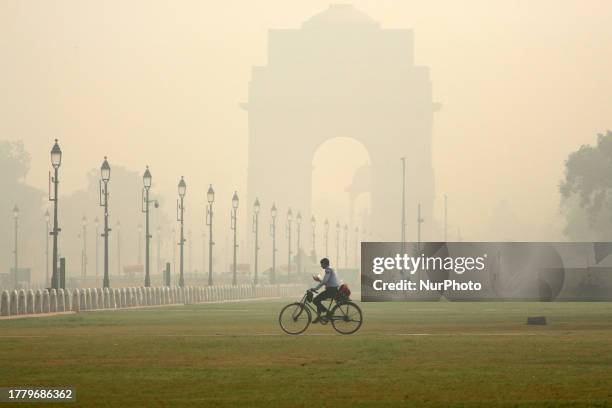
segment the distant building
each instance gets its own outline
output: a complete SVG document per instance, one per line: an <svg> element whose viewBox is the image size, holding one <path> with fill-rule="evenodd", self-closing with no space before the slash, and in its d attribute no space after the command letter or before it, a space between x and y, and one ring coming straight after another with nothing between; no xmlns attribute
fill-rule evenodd
<svg viewBox="0 0 612 408"><path fill-rule="evenodd" d="M414 36L411 29L382 29L377 22L349 5L333 5L304 22L301 29L274 29L269 31L268 65L253 67L248 102L242 106L248 111L249 125L248 202L252 203L258 196L267 209L273 200L281 208L300 209L305 220L310 219L311 198L312 160L318 147L326 141L336 137L350 137L363 144L370 156L368 189L371 195L370 221L373 235L395 241L400 240L401 186L401 156L407 157L407 207L408 239L416 239L417 203L421 202L424 225L424 239L428 238L427 229L432 225L434 196L434 177L432 165L432 130L433 114L437 106L432 100L432 89L428 68L414 64Z"/></svg>

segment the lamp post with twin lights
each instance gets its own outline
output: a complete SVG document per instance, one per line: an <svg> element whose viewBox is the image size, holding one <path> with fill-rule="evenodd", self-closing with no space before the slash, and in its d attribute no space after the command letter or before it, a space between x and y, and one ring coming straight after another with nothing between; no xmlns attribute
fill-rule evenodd
<svg viewBox="0 0 612 408"><path fill-rule="evenodd" d="M275 283L276 275L276 250L277 252L276 245L276 225L277 209L274 203L271 208L271 217L270 232L272 239L272 266L270 276L270 283L273 284Z"/></svg>
<svg viewBox="0 0 612 408"><path fill-rule="evenodd" d="M254 235L254 285L257 285L258 281L258 253L259 249L258 240L258 217L260 209L260 203L257 197L253 206L253 228L252 228Z"/></svg>
<svg viewBox="0 0 612 408"><path fill-rule="evenodd" d="M144 287L150 287L150 238L152 237L150 233L150 221L149 223L150 204L153 203L156 208L159 207L159 203L155 200L150 200L149 194L152 183L152 176L147 165L143 176L142 205L142 212L145 213L145 278Z"/></svg>
<svg viewBox="0 0 612 408"><path fill-rule="evenodd" d="M99 198L100 204L104 209L104 229L102 235L104 239L104 265L103 288L110 288L109 267L109 233L111 229L109 225L108 198L109 195L108 190L108 184L110 177L111 169L106 157L105 155L101 168L101 178L99 182L99 192L100 190Z"/></svg>
<svg viewBox="0 0 612 408"><path fill-rule="evenodd" d="M233 231L233 260L232 281L232 285L237 286L237 250L238 246L237 241L237 210L239 203L239 199L235 190L232 199L231 224L231 228Z"/></svg>
<svg viewBox="0 0 612 408"><path fill-rule="evenodd" d="M213 210L214 196L215 194L211 184L207 192L207 199L208 203L206 217L206 223L209 228L209 264L208 285L211 286L213 285L213 251L212 251L214 243L213 238Z"/></svg>
<svg viewBox="0 0 612 408"><path fill-rule="evenodd" d="M184 236L184 199L186 192L186 184L182 175L182 177L178 184L178 191L179 199L177 199L177 220L180 224L180 235L178 244L180 248L179 261L179 287L184 287L184 245L185 241Z"/></svg>
<svg viewBox="0 0 612 408"><path fill-rule="evenodd" d="M54 193L52 198L51 195L51 189L49 184L49 201L53 201L54 205L53 229L50 233L53 237L52 262L52 269L51 288L59 289L60 282L58 268L58 235L61 230L58 225L58 187L59 181L58 174L61 163L62 156L62 152L58 144L58 140L56 139L51 151L51 163L54 169L54 173L53 178L49 173L49 183L53 183L54 187Z"/></svg>

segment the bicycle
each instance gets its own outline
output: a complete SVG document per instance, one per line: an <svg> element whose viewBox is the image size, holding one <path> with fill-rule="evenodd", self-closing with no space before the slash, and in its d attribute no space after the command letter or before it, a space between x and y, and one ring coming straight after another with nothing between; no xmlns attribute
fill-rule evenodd
<svg viewBox="0 0 612 408"><path fill-rule="evenodd" d="M363 321L362 313L360 308L348 298L344 297L336 299L332 298L329 303L327 310L330 311L325 315L321 315L320 319L320 323L326 325L329 321L338 333L347 335L355 333L361 326ZM312 305L313 295L313 290L308 289L300 301L286 305L281 311L279 315L279 324L284 332L291 335L298 335L303 333L310 325L312 321L312 313L317 313L316 307ZM336 303L332 309L331 307L334 302Z"/></svg>

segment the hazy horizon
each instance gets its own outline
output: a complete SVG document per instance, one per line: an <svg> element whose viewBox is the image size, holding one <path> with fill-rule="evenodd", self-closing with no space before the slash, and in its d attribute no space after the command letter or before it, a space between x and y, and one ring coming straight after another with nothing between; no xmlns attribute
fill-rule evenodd
<svg viewBox="0 0 612 408"><path fill-rule="evenodd" d="M0 67L2 89L0 139L23 140L33 160L26 182L46 192L50 150L54 137L59 139L64 155L61 174L61 195L84 189L88 170L99 167L105 154L111 163L140 173L150 164L155 191L163 194L171 205L164 210L172 217L177 182L183 174L188 184L187 207L193 209L190 226L202 225L207 184L215 185L218 205L229 204L234 190L246 198L248 116L238 105L246 101L252 66L266 65L268 29L300 27L302 22L327 8L330 2L259 2L140 1L122 2L71 1L38 2L1 0L0 5L0 42L4 60ZM559 187L566 156L581 145L595 143L596 135L608 129L611 115L612 67L612 3L601 1L573 2L471 1L467 2L353 1L354 6L380 23L382 28L414 29L416 64L429 67L435 101L443 106L434 116L433 151L436 197L436 222L442 222L443 194L449 195L450 240L458 227L465 239L560 240ZM326 194L322 208L336 208L339 215L346 202L344 188L350 181L350 174L366 161L361 144L340 142L314 156L328 171L313 188ZM505 237L493 218L500 206L517 218ZM276 198L261 197L266 211ZM408 229L414 229L413 214L408 214Z"/></svg>

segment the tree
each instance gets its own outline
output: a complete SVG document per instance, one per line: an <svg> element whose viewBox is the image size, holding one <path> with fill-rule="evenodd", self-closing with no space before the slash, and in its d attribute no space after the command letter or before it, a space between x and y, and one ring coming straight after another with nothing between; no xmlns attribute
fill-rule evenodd
<svg viewBox="0 0 612 408"><path fill-rule="evenodd" d="M560 183L561 204L567 223L564 233L573 241L607 241L612 240L612 132L607 130L606 134L598 134L596 146L586 145L581 146L578 150L570 154L565 163L565 179Z"/></svg>
<svg viewBox="0 0 612 408"><path fill-rule="evenodd" d="M4 232L0 236L0 274L8 274L13 265L14 253L14 237L12 233L14 227L13 208L16 204L19 209L19 239L20 267L32 267L32 280L43 282L45 272L44 241L45 243L44 211L43 207L44 192L27 185L24 181L30 167L30 156L21 141L0 140L0 191L2 191L2 198L0 202L0 231Z"/></svg>

